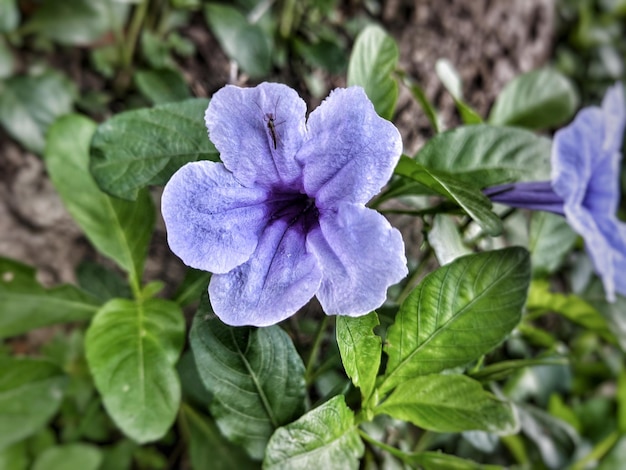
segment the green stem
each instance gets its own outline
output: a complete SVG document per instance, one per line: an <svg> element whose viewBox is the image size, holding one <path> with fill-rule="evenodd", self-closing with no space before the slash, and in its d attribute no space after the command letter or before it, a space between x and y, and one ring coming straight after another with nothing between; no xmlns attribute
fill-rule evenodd
<svg viewBox="0 0 626 470"><path fill-rule="evenodd" d="M595 446L589 454L574 464L571 468L571 470L582 470L586 468L588 464L595 461L599 461L613 448L620 436L618 431L614 431Z"/></svg>
<svg viewBox="0 0 626 470"><path fill-rule="evenodd" d="M129 284L131 288L131 291L135 300L138 300L142 298L142 293L141 284L137 274L134 269L133 271L129 273Z"/></svg>
<svg viewBox="0 0 626 470"><path fill-rule="evenodd" d="M306 366L305 379L307 384L311 383L311 379L314 375L313 371L324 335L326 328L328 320L328 316L324 315L320 323L315 337L314 342L308 357Z"/></svg>
<svg viewBox="0 0 626 470"><path fill-rule="evenodd" d="M373 438L366 433L359 429L358 431L360 436L366 441L388 452L403 461L408 457L406 453L394 447L379 441Z"/></svg>
<svg viewBox="0 0 626 470"><path fill-rule="evenodd" d="M148 10L149 0L143 0L136 8L129 26L128 33L126 40L126 45L123 56L123 62L124 68L128 70L130 68L139 37L139 34L141 30Z"/></svg>

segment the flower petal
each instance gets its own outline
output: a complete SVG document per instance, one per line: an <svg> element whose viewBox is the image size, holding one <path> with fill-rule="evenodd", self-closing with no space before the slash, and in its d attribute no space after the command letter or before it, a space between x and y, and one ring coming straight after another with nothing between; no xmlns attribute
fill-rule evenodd
<svg viewBox="0 0 626 470"><path fill-rule="evenodd" d="M305 237L300 227L291 225L284 219L279 219L266 227L260 239L257 249L248 262L225 274L214 275L210 281L209 293L213 309L223 322L233 326L252 325L261 327L277 323L292 315L309 301L320 286L321 272L315 256L307 251L305 244Z"/></svg>
<svg viewBox="0 0 626 470"><path fill-rule="evenodd" d="M551 157L552 171L552 182L555 192L562 197L566 205L582 205L587 192L587 188L593 172L593 163L595 155L601 151L604 130L602 122L602 111L597 107L589 107L580 111L573 122L568 126L557 131L554 138Z"/></svg>
<svg viewBox="0 0 626 470"><path fill-rule="evenodd" d="M198 269L219 273L227 272L248 260L256 248L259 236L266 223L268 209L265 204L268 192L262 188L244 188L221 163L201 161L186 164L175 173L165 187L162 198L162 212L166 225L169 245L172 251L188 265Z"/></svg>
<svg viewBox="0 0 626 470"><path fill-rule="evenodd" d="M256 184L269 187L282 183L282 188L299 186L301 175L301 168L294 158L306 135L305 115L307 106L294 90L285 85L273 83L263 83L253 88L244 88L228 85L214 94L205 114L205 119L210 138L220 153L220 158L225 165L244 186L250 187Z"/></svg>
<svg viewBox="0 0 626 470"><path fill-rule="evenodd" d="M623 273L616 271L616 262L619 256L624 257L623 252L613 245L607 235L607 227L601 227L593 215L581 207L566 207L565 215L571 227L582 236L585 242L585 247L594 266L595 271L601 279L603 283L607 299L612 302L615 298L616 280L619 276L623 276ZM616 223L614 230L620 232L619 228ZM624 230L620 231L624 236Z"/></svg>
<svg viewBox="0 0 626 470"><path fill-rule="evenodd" d="M616 287L616 291L623 296L626 296L626 275L623 274L626 273L626 251L621 251L616 253L615 266L615 271L617 275L615 279ZM620 223L618 229L622 240L626 240L626 224Z"/></svg>
<svg viewBox="0 0 626 470"><path fill-rule="evenodd" d="M608 89L603 99L602 106L604 121L606 127L604 137L603 151L611 154L621 150L624 133L624 129L626 125L626 101L624 95L624 88L621 83L617 83Z"/></svg>
<svg viewBox="0 0 626 470"><path fill-rule="evenodd" d="M304 184L305 192L326 207L331 207L340 201L364 204L380 191L390 178L402 151L402 144L400 134L393 124L378 116L373 106L361 87L352 87L345 89L335 89L318 108L311 113L307 122L309 137L297 154L297 160L303 164Z"/></svg>
<svg viewBox="0 0 626 470"><path fill-rule="evenodd" d="M317 257L323 272L322 282L317 297L326 313L353 316L366 314L381 306L385 301L387 288L401 280L408 273L403 243L400 233L392 227L383 216L372 210L356 204L340 204L336 210L321 213L319 228L311 230L306 244Z"/></svg>
<svg viewBox="0 0 626 470"><path fill-rule="evenodd" d="M604 286L607 297L610 301L614 300L616 290L620 292L626 289L622 271L618 267L623 265L626 254L626 226L617 219L616 213L620 198L619 175L622 142L626 120L626 106L620 84L608 90L601 107L589 107L580 111L572 123L555 134L552 154L553 176L553 188L564 200L564 212L570 226L583 237L587 251Z"/></svg>

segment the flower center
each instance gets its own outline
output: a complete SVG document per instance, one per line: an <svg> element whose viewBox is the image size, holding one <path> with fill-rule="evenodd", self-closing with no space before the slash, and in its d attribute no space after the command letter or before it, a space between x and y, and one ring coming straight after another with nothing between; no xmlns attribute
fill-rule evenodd
<svg viewBox="0 0 626 470"><path fill-rule="evenodd" d="M270 222L278 220L286 221L289 227L295 227L301 229L305 234L318 222L319 212L315 203L315 199L301 193L276 193L269 199L270 215Z"/></svg>

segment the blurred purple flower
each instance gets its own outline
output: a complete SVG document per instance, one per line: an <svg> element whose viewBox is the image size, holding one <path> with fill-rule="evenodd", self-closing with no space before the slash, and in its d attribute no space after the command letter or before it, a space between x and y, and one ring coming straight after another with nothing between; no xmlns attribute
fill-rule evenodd
<svg viewBox="0 0 626 470"><path fill-rule="evenodd" d="M364 206L389 179L402 151L401 137L393 124L379 117L361 87L337 89L305 120L306 105L293 89L281 84L265 83L253 88L224 87L213 96L205 116L210 138L220 153L223 164L204 161L189 163L176 172L165 187L162 208L171 249L189 266L214 273L209 284L209 294L214 311L226 324L265 326L277 323L293 314L313 297L317 297L326 313L354 316L366 314L384 303L388 286L401 280L407 273L403 242L399 233L381 215Z"/></svg>
<svg viewBox="0 0 626 470"><path fill-rule="evenodd" d="M582 109L570 125L556 132L551 155L552 171L551 182L523 182L489 188L484 191L493 201L517 207L549 211L564 215L570 226L584 238L585 245L596 271L601 276L608 301L615 301L615 291L626 296L626 225L618 220L616 214L620 199L619 179L621 162L621 150L626 122L626 108L623 87L619 82L608 90L600 107L595 106Z"/></svg>

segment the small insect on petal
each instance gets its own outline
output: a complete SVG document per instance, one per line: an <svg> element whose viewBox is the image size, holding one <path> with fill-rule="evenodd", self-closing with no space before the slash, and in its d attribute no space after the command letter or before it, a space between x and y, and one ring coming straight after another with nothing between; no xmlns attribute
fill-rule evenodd
<svg viewBox="0 0 626 470"><path fill-rule="evenodd" d="M283 124L285 121L276 122L277 116L277 108L280 100L280 96L276 101L273 112L265 112L258 103L254 103L258 107L262 114L267 127L268 132L273 145L274 150L276 151L279 140L280 140L276 129L276 126Z"/></svg>

